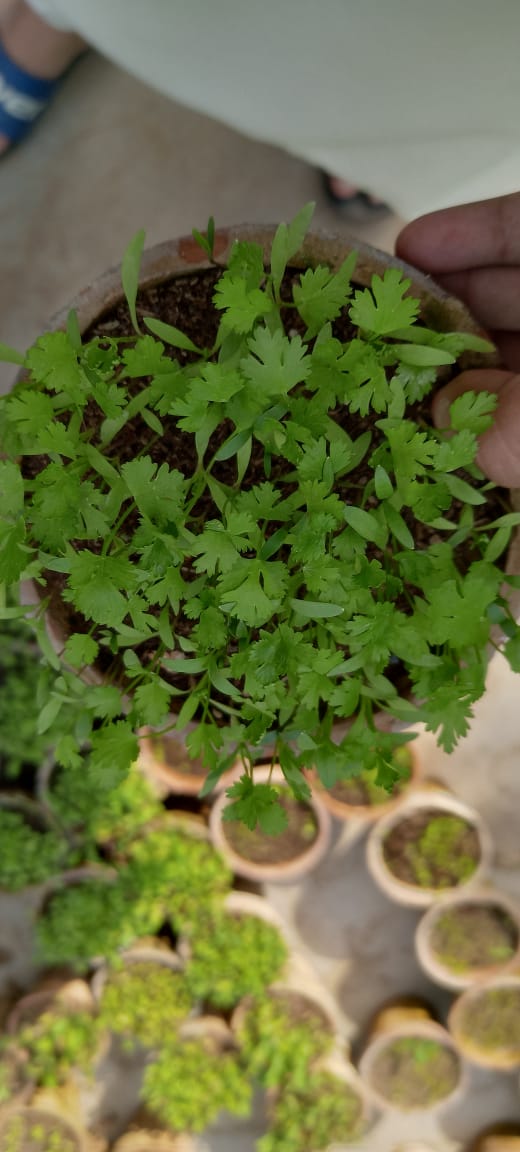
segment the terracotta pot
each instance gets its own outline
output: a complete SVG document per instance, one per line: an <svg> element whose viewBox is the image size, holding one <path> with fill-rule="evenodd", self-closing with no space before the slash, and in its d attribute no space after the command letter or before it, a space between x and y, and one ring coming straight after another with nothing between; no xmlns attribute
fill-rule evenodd
<svg viewBox="0 0 520 1152"><path fill-rule="evenodd" d="M462 1095L465 1088L463 1071L455 1044L449 1033L435 1021L427 1005L414 998L387 1004L374 1018L366 1045L359 1063L360 1074L374 1102L380 1109L400 1113L425 1112L435 1115ZM386 1049L395 1041L408 1039L421 1041L433 1040L453 1054L457 1061L458 1074L455 1086L442 1099L432 1102L426 1099L424 1103L410 1105L402 1101L396 1101L384 1094L374 1081L376 1064Z"/></svg>
<svg viewBox="0 0 520 1152"><path fill-rule="evenodd" d="M92 1012L94 1008L94 1001L92 993L87 982L79 978L74 978L40 990L29 993L18 1000L9 1014L6 1024L7 1034L14 1035L23 1027L36 1021L38 1017L49 1010L57 1010L64 1009L66 1013L81 1012Z"/></svg>
<svg viewBox="0 0 520 1152"><path fill-rule="evenodd" d="M479 1134L465 1152L520 1152L520 1124L496 1124Z"/></svg>
<svg viewBox="0 0 520 1152"><path fill-rule="evenodd" d="M138 942L118 955L118 968L137 963L156 964L170 969L174 971L182 971L183 963L179 955L167 946L161 946L160 942L154 943L152 938L148 941ZM99 1004L102 996L103 990L111 973L111 967L105 963L101 963L96 969L91 980L91 991L94 1001Z"/></svg>
<svg viewBox="0 0 520 1152"><path fill-rule="evenodd" d="M432 789L422 789L409 795L395 811L389 813L372 828L367 843L366 854L367 866L376 884L392 900L410 907L425 908L441 897L452 891L467 891L478 886L489 870L492 856L492 844L490 835L481 817L476 811L448 792ZM397 878L390 870L384 858L384 844L387 837L396 826L406 819L426 810L434 810L440 814L457 816L468 822L476 832L480 851L480 859L471 877L466 881L450 888L438 889L416 885Z"/></svg>
<svg viewBox="0 0 520 1152"><path fill-rule="evenodd" d="M380 803L357 804L349 802L334 794L333 790L328 790L322 785L316 772L309 773L309 781L312 787L318 794L320 799L332 816L341 821L356 820L365 824L374 823L403 803L410 790L418 782L419 762L416 741L412 741L405 746L410 756L410 778L394 795L388 795L388 799Z"/></svg>
<svg viewBox="0 0 520 1152"><path fill-rule="evenodd" d="M14 1110L0 1117L0 1152L11 1152L11 1143L9 1143L9 1133L13 1130L13 1126L20 1131L20 1142L16 1152L46 1152L50 1144L31 1139L31 1131L33 1127L40 1126L45 1130L59 1132L63 1142L63 1152L89 1152L86 1136L72 1124L58 1115L46 1109L33 1107L27 1107Z"/></svg>
<svg viewBox="0 0 520 1152"><path fill-rule="evenodd" d="M516 994L520 1006L520 976L505 975L483 982L467 989L452 1005L448 1019L448 1028L461 1053L471 1062L490 1069L505 1070L520 1067L520 1031L513 1033L513 1024L511 1028L511 1035L506 1046L491 1046L483 1044L480 1039L469 1033L467 1015L469 1010L480 1003L480 1021L482 1021L486 994L500 989L513 990ZM520 1020L520 1007L518 1017Z"/></svg>
<svg viewBox="0 0 520 1152"><path fill-rule="evenodd" d="M477 891L457 892L440 900L431 906L419 922L415 936L415 949L420 964L426 974L433 982L455 991L460 991L471 986L478 980L490 978L502 972L513 968L520 963L520 912L516 905L504 894L495 889L490 888ZM504 961L496 960L490 964L476 966L458 971L449 966L435 950L432 945L432 938L435 928L443 914L449 911L456 914L459 909L468 907L497 909L510 917L516 927L516 943L514 955Z"/></svg>
<svg viewBox="0 0 520 1152"><path fill-rule="evenodd" d="M224 792L220 793L213 806L210 817L210 832L214 846L225 858L233 871L240 876L261 882L293 882L300 879L316 867L326 853L330 839L330 816L319 798L314 793L308 803L316 823L316 836L310 845L298 856L283 862L270 861L256 862L240 854L236 848L232 846L225 834L226 823L223 819L223 812L230 802ZM276 786L285 784L283 772L278 768L272 769L268 766L254 768L254 782L263 783L269 782ZM273 848L276 844L276 837L272 837ZM248 835L245 828L244 836Z"/></svg>
<svg viewBox="0 0 520 1152"><path fill-rule="evenodd" d="M481 330L462 303L449 295L427 276L392 256L359 241L351 242L343 236L331 236L315 233L306 238L299 253L291 261L292 266L306 268L321 263L337 270L353 249L357 254L355 281L361 287L369 285L374 274L383 275L388 268L397 268L411 280L411 291L421 304L421 315L425 324L445 331L454 330L481 334ZM143 253L140 272L140 286L146 289L171 278L186 276L212 266L192 237L188 236L153 246ZM85 332L102 314L123 300L120 266L108 271L80 293L54 320L52 328L65 329L70 308L75 309L81 333ZM267 259L271 248L275 227L244 224L218 230L215 235L214 259L225 267L236 239L259 244ZM62 653L67 632L67 618L58 596L52 596L47 622L50 641L58 652ZM485 364L494 365L497 358L467 353L460 359L460 367L465 369ZM39 603L40 595L36 585L27 585L26 594L28 603ZM100 677L95 669L88 669L84 676L90 683L99 683Z"/></svg>

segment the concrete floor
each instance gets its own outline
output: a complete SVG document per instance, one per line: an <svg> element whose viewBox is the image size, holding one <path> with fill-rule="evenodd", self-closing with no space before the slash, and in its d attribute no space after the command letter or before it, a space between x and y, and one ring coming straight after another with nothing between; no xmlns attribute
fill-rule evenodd
<svg viewBox="0 0 520 1152"><path fill-rule="evenodd" d="M47 319L95 275L118 261L132 233L144 226L150 243L203 226L212 213L218 223L286 220L308 199L317 199L316 225L335 231L346 231L322 196L318 174L300 161L273 148L256 144L219 124L169 102L92 54L77 66L32 139L0 164L0 340L25 348ZM342 829L328 858L306 884L272 891L273 900L285 911L305 949L338 997L356 1029L380 1000L398 992L432 992L416 966L412 943L417 914L397 909L376 891L364 868L364 840L355 826ZM520 682L496 659L490 669L488 694L477 710L472 733L449 761L436 750L431 737L420 737L425 773L444 776L458 794L477 805L489 822L497 841L496 880L520 899L520 840L518 835L520 735L518 708ZM461 1149L470 1136L494 1119L520 1119L517 1077L473 1073L465 1104L445 1114L442 1128L424 1116L404 1122L384 1118L359 1147L374 1152L389 1152L405 1140L431 1139L438 1152ZM17 951L17 962L0 967L0 978L30 979L30 933L26 914L17 901L0 898L1 945ZM220 1126L200 1146L215 1152L252 1152L258 1126L233 1124L232 1129ZM374 227L355 230L359 236L390 251L400 222L391 219ZM0 364L0 390L8 388L14 371ZM8 3L0 0L0 16Z"/></svg>

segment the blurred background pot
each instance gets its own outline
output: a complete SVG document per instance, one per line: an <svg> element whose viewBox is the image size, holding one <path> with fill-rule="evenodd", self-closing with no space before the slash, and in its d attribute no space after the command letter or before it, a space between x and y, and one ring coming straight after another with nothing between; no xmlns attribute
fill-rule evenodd
<svg viewBox="0 0 520 1152"><path fill-rule="evenodd" d="M433 982L455 991L463 990L479 980L490 978L520 962L520 914L518 908L508 897L496 890L489 890L455 893L432 905L418 924L415 937L416 954L423 970Z"/></svg>
<svg viewBox="0 0 520 1152"><path fill-rule="evenodd" d="M470 1061L486 1068L504 1070L520 1067L520 976L505 975L469 988L455 1001L449 1013L448 1026L451 1034L461 1053Z"/></svg>

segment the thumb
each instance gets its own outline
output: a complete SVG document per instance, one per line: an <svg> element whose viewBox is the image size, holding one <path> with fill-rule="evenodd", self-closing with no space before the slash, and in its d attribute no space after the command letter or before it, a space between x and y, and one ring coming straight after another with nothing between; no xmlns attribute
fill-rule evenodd
<svg viewBox="0 0 520 1152"><path fill-rule="evenodd" d="M449 412L450 406L459 395L470 390L477 392L486 391L497 394L498 402L494 415L493 425L481 435L477 463L488 478L498 485L511 488L520 487L520 375L505 370L492 369L467 371L458 376L436 394L433 401L433 417L437 427L445 428L450 426Z"/></svg>

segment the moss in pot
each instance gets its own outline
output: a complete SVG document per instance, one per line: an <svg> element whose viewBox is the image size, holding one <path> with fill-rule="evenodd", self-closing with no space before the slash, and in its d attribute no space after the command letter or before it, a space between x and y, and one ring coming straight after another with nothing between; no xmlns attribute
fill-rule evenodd
<svg viewBox="0 0 520 1152"><path fill-rule="evenodd" d="M156 1058L146 1067L141 1093L142 1102L154 1117L174 1132L194 1133L204 1131L224 1110L239 1116L248 1116L251 1108L251 1087L235 1053L220 1050L208 1041L185 1040L163 1046Z"/></svg>
<svg viewBox="0 0 520 1152"><path fill-rule="evenodd" d="M460 1064L455 1052L444 1044L431 1037L410 1035L390 1038L373 1061L370 1076L370 1083L380 1097L396 1108L402 1111L429 1110L454 1093L460 1078Z"/></svg>
<svg viewBox="0 0 520 1152"><path fill-rule="evenodd" d="M432 906L417 927L415 940L418 959L430 978L449 988L462 989L481 979L511 967L520 950L520 923L515 905L499 892L483 892L457 893Z"/></svg>
<svg viewBox="0 0 520 1152"><path fill-rule="evenodd" d="M452 1006L448 1022L450 1030L459 1048L469 1060L488 1068L514 1068L520 1066L520 979L504 975L493 980L478 984L464 992Z"/></svg>
<svg viewBox="0 0 520 1152"><path fill-rule="evenodd" d="M233 1028L250 1075L268 1089L285 1090L288 1084L295 1092L305 1092L311 1088L314 1064L333 1049L335 1034L328 1019L320 1006L297 991L272 989L262 996L244 1000L234 1012Z"/></svg>
<svg viewBox="0 0 520 1152"><path fill-rule="evenodd" d="M307 1091L299 1092L288 1087L276 1097L271 1108L269 1130L256 1144L257 1152L325 1152L332 1145L352 1141L361 1135L365 1126L363 1099L358 1089L328 1070L315 1072Z"/></svg>
<svg viewBox="0 0 520 1152"><path fill-rule="evenodd" d="M129 249L122 266L133 334L121 302L94 326L83 344L74 315L66 331L44 335L21 361L30 375L3 404L2 518L0 577L14 589L25 574L37 580L65 666L52 708L71 712L70 734L59 752L64 762L74 760L77 704L71 667L105 682L91 687L81 704L81 736L89 744L92 767L123 775L137 751L136 731L143 725L186 728L189 754L204 759L210 789L238 755L245 769L233 802L239 819L279 831L285 819L275 793L257 792L253 764L269 746L299 800L308 795L302 769L313 763L325 784L341 778L342 764L377 767L379 784L391 786L396 777L391 755L404 737L378 731L373 716L382 709L401 722L424 720L448 751L465 732L473 703L483 692L491 624L503 626L505 652L515 664L518 639L498 560L518 519L502 493L493 493L474 465L478 435L492 419L493 397L467 394L453 403L453 437L431 428L428 395L440 370L470 350L482 364L490 346L468 330L468 317L454 304L452 314L465 332L443 333L442 292L429 298L416 278L425 326L416 325L420 304L407 294L409 282L395 265L350 298L352 277L368 282L367 265L349 254L335 271L316 265L316 251L335 252L325 241L303 243L311 212L305 209L293 223L276 230L267 273L264 250L256 243L234 245L224 273L215 254L223 249L223 236L200 238L210 264L197 275L146 288L136 307L141 236ZM353 720L339 747L331 737L335 723ZM186 302L172 326L172 299Z"/></svg>
<svg viewBox="0 0 520 1152"><path fill-rule="evenodd" d="M480 846L476 831L463 819L455 814L441 813L433 808L425 808L412 817L397 824L384 841L384 853L385 861L390 870L399 880L422 888L437 889L452 888L469 880L476 870L480 859Z"/></svg>
<svg viewBox="0 0 520 1152"><path fill-rule="evenodd" d="M82 1147L80 1137L70 1125L59 1117L43 1110L25 1108L9 1113L0 1123L0 1152L81 1152Z"/></svg>
<svg viewBox="0 0 520 1152"><path fill-rule="evenodd" d="M287 948L278 927L255 916L225 912L200 924L187 943L186 950L187 961L185 973L187 984L194 998L220 1011L231 1010L244 996L261 994L280 975L287 958Z"/></svg>
<svg viewBox="0 0 520 1152"><path fill-rule="evenodd" d="M100 1025L110 1032L122 1037L125 1048L130 1051L137 1045L155 1049L170 1039L182 1021L188 1017L193 1007L193 1000L182 972L157 963L136 960L125 965L113 968L109 973L102 991L99 1013Z"/></svg>

